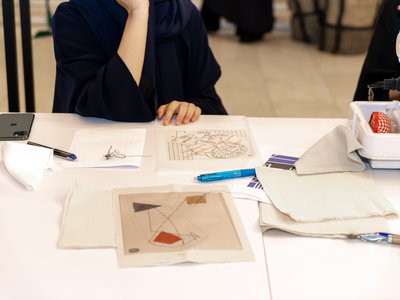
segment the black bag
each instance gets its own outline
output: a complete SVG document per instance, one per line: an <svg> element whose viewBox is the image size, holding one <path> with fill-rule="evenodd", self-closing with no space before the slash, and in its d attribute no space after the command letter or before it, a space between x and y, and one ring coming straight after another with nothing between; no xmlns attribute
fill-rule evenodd
<svg viewBox="0 0 400 300"><path fill-rule="evenodd" d="M303 41L307 43L318 43L320 38L320 25L322 21L323 15L323 7L322 7L324 0L288 0L289 8L292 12L291 23L291 28L292 38L296 40Z"/></svg>
<svg viewBox="0 0 400 300"><path fill-rule="evenodd" d="M350 54L364 53L367 49L374 29L381 0L289 0L289 7L292 11L292 37L296 40L318 44L319 50L326 51L333 53Z"/></svg>
<svg viewBox="0 0 400 300"><path fill-rule="evenodd" d="M321 34L319 44L319 49L333 53L352 54L362 53L367 50L374 30L381 0L326 0L324 4L324 15L321 19Z"/></svg>

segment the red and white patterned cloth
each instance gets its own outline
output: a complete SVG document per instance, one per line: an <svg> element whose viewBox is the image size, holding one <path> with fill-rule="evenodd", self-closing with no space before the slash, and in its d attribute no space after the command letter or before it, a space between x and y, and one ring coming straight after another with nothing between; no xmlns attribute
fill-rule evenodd
<svg viewBox="0 0 400 300"><path fill-rule="evenodd" d="M381 112L373 112L370 118L369 123L373 132L376 133L391 133L391 120L385 113Z"/></svg>

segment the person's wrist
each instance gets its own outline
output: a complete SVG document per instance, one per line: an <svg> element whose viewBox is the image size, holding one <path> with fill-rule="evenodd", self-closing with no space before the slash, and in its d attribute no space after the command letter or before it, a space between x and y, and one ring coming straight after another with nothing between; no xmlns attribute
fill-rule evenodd
<svg viewBox="0 0 400 300"><path fill-rule="evenodd" d="M147 16L148 16L149 10L149 3L147 2L136 7L127 9L128 16L134 17Z"/></svg>

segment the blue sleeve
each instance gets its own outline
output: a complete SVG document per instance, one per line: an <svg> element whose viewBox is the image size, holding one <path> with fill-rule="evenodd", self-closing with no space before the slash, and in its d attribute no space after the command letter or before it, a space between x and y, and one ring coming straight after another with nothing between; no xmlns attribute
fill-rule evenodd
<svg viewBox="0 0 400 300"><path fill-rule="evenodd" d="M201 108L203 114L228 114L222 102L215 89L215 85L221 75L221 70L209 46L207 34L200 14L197 9L194 9L187 30L184 30L183 37L186 42L188 51L187 81L185 87L185 95L187 95L186 101L191 102Z"/></svg>
<svg viewBox="0 0 400 300"><path fill-rule="evenodd" d="M53 112L75 112L82 115L99 117L119 121L147 122L155 119L155 90L144 79L138 86L125 64L116 52L110 58L96 39L87 23L73 4L65 3L59 6L53 18L53 26L54 48L57 65L55 93Z"/></svg>

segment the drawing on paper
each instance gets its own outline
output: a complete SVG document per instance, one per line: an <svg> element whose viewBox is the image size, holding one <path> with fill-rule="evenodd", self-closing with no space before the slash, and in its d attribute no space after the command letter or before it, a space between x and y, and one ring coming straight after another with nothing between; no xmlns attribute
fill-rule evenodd
<svg viewBox="0 0 400 300"><path fill-rule="evenodd" d="M190 249L242 249L240 242L222 193L202 193L172 192L166 193L120 194L119 198L122 232L123 248L125 255L140 253L166 252Z"/></svg>
<svg viewBox="0 0 400 300"><path fill-rule="evenodd" d="M208 159L228 159L242 157L251 155L250 150L249 141L245 130L199 130L197 131L174 131L167 136L168 151L170 160L185 160Z"/></svg>

